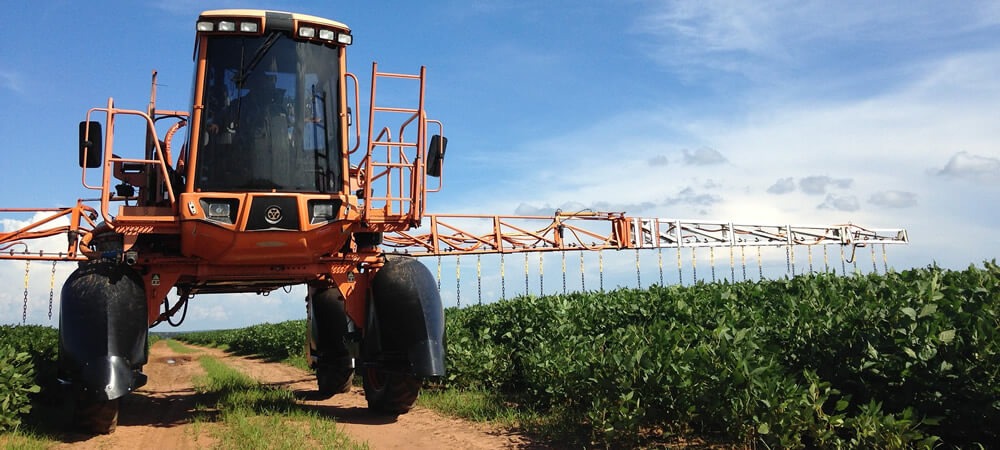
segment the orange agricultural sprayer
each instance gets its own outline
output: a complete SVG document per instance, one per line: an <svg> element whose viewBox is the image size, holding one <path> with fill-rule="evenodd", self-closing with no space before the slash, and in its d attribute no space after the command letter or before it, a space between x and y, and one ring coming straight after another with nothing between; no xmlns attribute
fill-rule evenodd
<svg viewBox="0 0 1000 450"><path fill-rule="evenodd" d="M551 217L425 215L427 193L440 190L447 142L441 122L428 118L424 103L425 69L416 74L387 73L372 64L366 126L368 137L362 139L358 77L347 71L346 54L354 36L343 23L306 15L256 10L204 11L196 21L193 100L189 111L169 111L156 108L156 73L147 110L120 109L113 103L89 110L79 128L79 160L84 186L97 194L59 209L4 209L0 212L39 213L43 219L0 235L0 259L79 262L61 289L59 375L78 399L78 420L94 432L111 432L117 423L118 399L144 384L148 328L185 313L192 296L209 293L266 293L285 286L307 284L309 362L316 371L319 392L328 396L347 390L356 372L362 376L369 409L394 414L407 412L418 395L422 379L445 375L443 308L434 276L414 257L429 255L637 249L662 247L906 243L905 230L875 230L849 225L822 227L771 226L634 218L618 212L557 213ZM126 118L145 127L145 144L136 148L115 145L116 121ZM411 104L384 104L376 95L378 83L410 84L415 92ZM37 239L65 235L67 246L53 253L32 248ZM184 143L173 139L186 126Z"/></svg>

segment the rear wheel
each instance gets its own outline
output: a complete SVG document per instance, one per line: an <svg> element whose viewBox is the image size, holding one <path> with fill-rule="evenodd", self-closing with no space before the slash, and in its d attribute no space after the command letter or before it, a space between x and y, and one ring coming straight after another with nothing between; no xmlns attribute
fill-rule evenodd
<svg viewBox="0 0 1000 450"><path fill-rule="evenodd" d="M316 367L316 376L319 394L325 398L329 398L336 394L348 392L353 382L354 368L335 367L324 365Z"/></svg>
<svg viewBox="0 0 1000 450"><path fill-rule="evenodd" d="M79 399L77 406L75 420L77 427L83 432L93 434L109 434L115 431L118 421L120 405L119 399L111 400L103 400Z"/></svg>
<svg viewBox="0 0 1000 450"><path fill-rule="evenodd" d="M409 411L417 398L422 382L411 374L396 372L389 372L381 369L369 368L365 373L363 381L365 393L369 409L377 412L391 414L403 414Z"/></svg>

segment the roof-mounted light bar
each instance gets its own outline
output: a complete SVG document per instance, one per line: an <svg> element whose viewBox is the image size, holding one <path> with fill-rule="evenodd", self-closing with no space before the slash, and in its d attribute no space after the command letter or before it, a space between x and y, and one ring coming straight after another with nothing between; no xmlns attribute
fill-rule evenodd
<svg viewBox="0 0 1000 450"><path fill-rule="evenodd" d="M327 43L345 45L351 45L353 40L351 35L347 31L325 27L321 25L303 22L298 24L297 36L301 38Z"/></svg>
<svg viewBox="0 0 1000 450"><path fill-rule="evenodd" d="M262 25L259 19L249 18L225 17L227 18L204 18L196 23L196 30L203 33L224 34L260 34ZM334 28L324 25L306 22L298 22L294 35L296 38L336 45L349 45L353 44L353 38L349 31Z"/></svg>
<svg viewBox="0 0 1000 450"><path fill-rule="evenodd" d="M196 27L196 31L201 32L243 34L258 34L260 30L260 22L255 19L234 19L210 20L202 20L197 22Z"/></svg>

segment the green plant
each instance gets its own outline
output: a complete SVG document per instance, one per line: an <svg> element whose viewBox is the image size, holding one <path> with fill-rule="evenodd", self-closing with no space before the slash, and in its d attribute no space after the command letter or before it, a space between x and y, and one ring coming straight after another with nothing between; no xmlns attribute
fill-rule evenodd
<svg viewBox="0 0 1000 450"><path fill-rule="evenodd" d="M771 281L703 284L546 297L525 297L446 312L450 388L494 392L508 401L550 414L558 432L574 432L594 443L640 443L651 434L720 434L739 442L785 448L823 447L908 446L940 442L961 447L1000 440L993 425L1000 419L1000 297L1000 267L991 262L953 272L934 267L877 275L838 276L822 273Z"/></svg>
<svg viewBox="0 0 1000 450"><path fill-rule="evenodd" d="M34 367L32 363L30 354L26 352L18 352L9 344L0 345L0 431L14 430L20 425L22 416L28 414L31 409L31 400L29 394L39 393L40 388L34 381Z"/></svg>

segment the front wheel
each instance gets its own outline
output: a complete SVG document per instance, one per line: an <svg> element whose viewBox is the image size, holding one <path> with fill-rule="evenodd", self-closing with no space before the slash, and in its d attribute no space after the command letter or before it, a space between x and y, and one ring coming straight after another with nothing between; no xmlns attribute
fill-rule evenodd
<svg viewBox="0 0 1000 450"><path fill-rule="evenodd" d="M337 394L349 392L353 382L354 368L350 367L336 367L325 365L316 366L316 376L319 394L325 398L331 397Z"/></svg>
<svg viewBox="0 0 1000 450"><path fill-rule="evenodd" d="M380 369L368 368L363 379L364 390L369 409L377 412L391 414L403 414L409 411L417 398L422 384L420 380L410 374L395 372L390 372Z"/></svg>
<svg viewBox="0 0 1000 450"><path fill-rule="evenodd" d="M78 400L75 418L75 423L80 431L91 434L109 434L114 432L118 422L120 403L118 398L111 400L95 400L82 398Z"/></svg>

